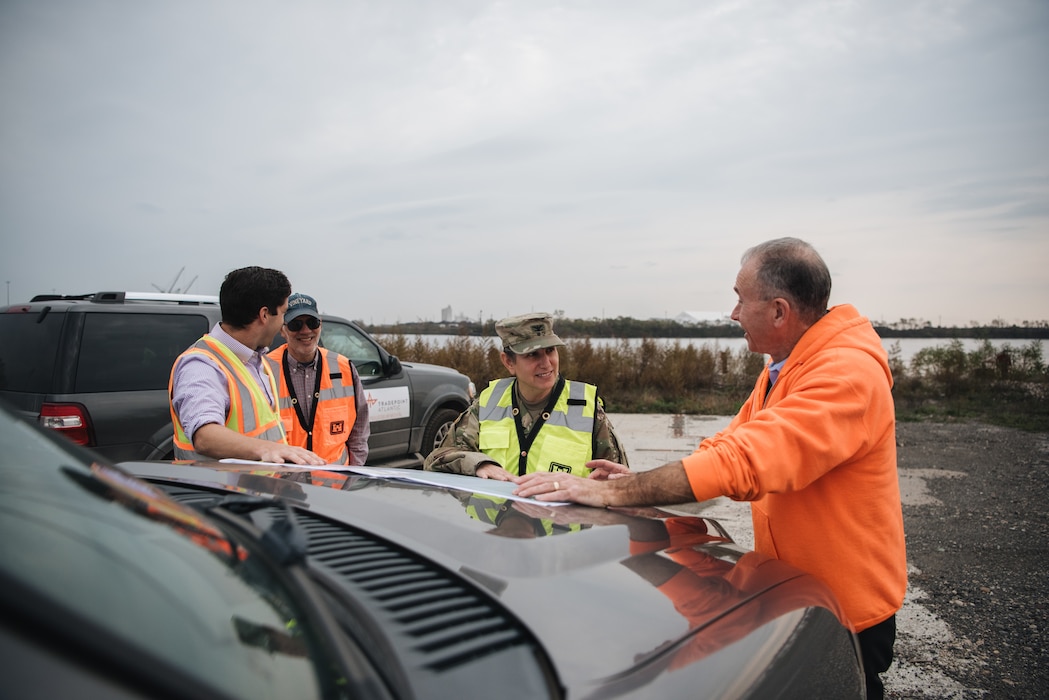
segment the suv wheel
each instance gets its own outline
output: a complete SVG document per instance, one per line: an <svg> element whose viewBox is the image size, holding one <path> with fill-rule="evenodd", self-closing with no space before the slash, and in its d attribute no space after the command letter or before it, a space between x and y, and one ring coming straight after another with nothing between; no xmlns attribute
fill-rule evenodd
<svg viewBox="0 0 1049 700"><path fill-rule="evenodd" d="M454 421L458 418L459 414L457 410L449 408L441 408L436 411L431 418L423 434L422 447L424 451L424 457L438 447L452 428Z"/></svg>

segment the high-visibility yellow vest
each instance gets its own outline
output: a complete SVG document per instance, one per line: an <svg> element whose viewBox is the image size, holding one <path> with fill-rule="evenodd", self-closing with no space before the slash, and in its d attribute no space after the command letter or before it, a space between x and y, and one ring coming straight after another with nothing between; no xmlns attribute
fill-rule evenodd
<svg viewBox="0 0 1049 700"><path fill-rule="evenodd" d="M191 355L203 355L212 361L226 375L230 404L225 427L250 437L277 442L287 443L276 401L277 387L270 364L263 359L262 367L268 378L274 400L270 401L248 368L228 347L212 336L206 335L180 355L173 364L168 390L170 398L172 393L175 369L182 358ZM172 405L171 413L174 430L174 450L176 459L208 459L195 453L192 445Z"/></svg>
<svg viewBox="0 0 1049 700"><path fill-rule="evenodd" d="M491 382L479 397L479 449L510 472L521 475L538 471L564 472L586 477L591 471L584 466L593 456L593 434L596 422L597 387L586 383L564 380L559 392L555 386L557 397L551 408L543 413L522 444L523 431L518 429L519 410L513 404L514 378L505 378Z"/></svg>
<svg viewBox="0 0 1049 700"><path fill-rule="evenodd" d="M280 377L279 390L279 404L280 414L289 444L311 450L330 464L349 464L349 451L346 443L356 419L356 408L352 369L347 358L320 347L320 360L317 371L317 383L314 388L313 413L312 419L304 414L303 408L293 396L287 357L287 345L268 353L268 358L274 361L274 371ZM333 369L332 360L336 363Z"/></svg>

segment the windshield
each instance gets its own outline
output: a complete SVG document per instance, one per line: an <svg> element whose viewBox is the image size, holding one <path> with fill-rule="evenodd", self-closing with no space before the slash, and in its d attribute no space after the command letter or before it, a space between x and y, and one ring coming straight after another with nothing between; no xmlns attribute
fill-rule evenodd
<svg viewBox="0 0 1049 700"><path fill-rule="evenodd" d="M381 362L379 353L375 345L367 340L362 334L352 327L332 320L324 322L323 333L323 341L326 348L343 355L350 359L357 366L373 364L378 367Z"/></svg>
<svg viewBox="0 0 1049 700"><path fill-rule="evenodd" d="M317 646L293 598L263 560L237 545L208 521L167 499L151 486L109 466L84 463L77 452L0 412L0 533L0 577L47 600L51 619L61 619L62 630L76 628L76 637L92 639L101 649L122 649L124 665L157 669L177 679L183 675L232 697L259 698L317 697L333 694L329 663L315 663Z"/></svg>

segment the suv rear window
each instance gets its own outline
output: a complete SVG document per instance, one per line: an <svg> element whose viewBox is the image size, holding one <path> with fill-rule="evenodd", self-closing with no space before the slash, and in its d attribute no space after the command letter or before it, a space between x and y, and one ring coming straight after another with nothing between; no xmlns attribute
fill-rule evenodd
<svg viewBox="0 0 1049 700"><path fill-rule="evenodd" d="M208 331L209 323L205 316L189 314L90 313L85 318L75 382L75 393L82 393L166 389L173 363L176 357Z"/></svg>
<svg viewBox="0 0 1049 700"><path fill-rule="evenodd" d="M51 393L59 338L65 314L17 313L2 313L0 317L0 376L0 390L34 393Z"/></svg>

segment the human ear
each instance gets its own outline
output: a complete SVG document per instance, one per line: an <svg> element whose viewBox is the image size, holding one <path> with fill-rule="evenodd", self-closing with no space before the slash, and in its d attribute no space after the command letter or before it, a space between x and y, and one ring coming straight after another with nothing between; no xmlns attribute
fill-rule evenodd
<svg viewBox="0 0 1049 700"><path fill-rule="evenodd" d="M512 361L505 352L500 352L500 358L504 366L507 370L512 376L516 376L515 367L515 361Z"/></svg>
<svg viewBox="0 0 1049 700"><path fill-rule="evenodd" d="M772 300L774 312L773 321L777 323L781 323L786 321L790 313L790 304L785 298L776 298Z"/></svg>

